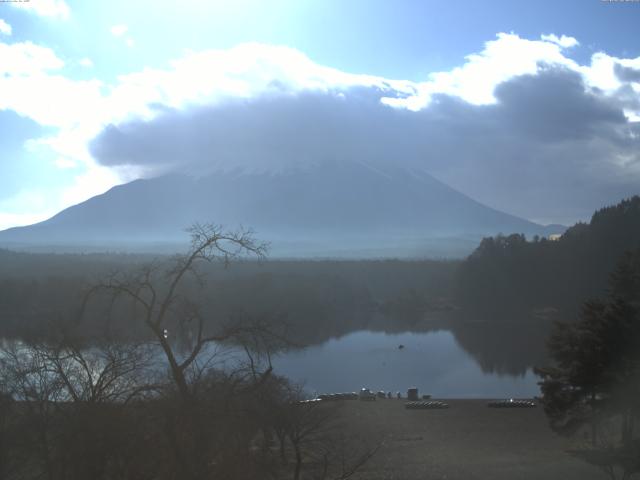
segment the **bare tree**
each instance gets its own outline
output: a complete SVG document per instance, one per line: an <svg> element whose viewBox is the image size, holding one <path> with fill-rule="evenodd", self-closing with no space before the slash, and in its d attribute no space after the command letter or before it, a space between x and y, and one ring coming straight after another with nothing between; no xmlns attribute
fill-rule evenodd
<svg viewBox="0 0 640 480"><path fill-rule="evenodd" d="M58 343L13 341L4 346L0 352L0 378L9 399L17 402L11 420L13 436L11 443L3 453L7 458L6 463L21 464L20 478L74 479L103 477L106 470L130 456L126 439L132 439L132 421L128 404L135 399L142 399L150 389L148 382L149 350L139 345L107 345L79 346L65 341ZM111 475L111 478L126 478L126 476Z"/></svg>
<svg viewBox="0 0 640 480"><path fill-rule="evenodd" d="M281 340L267 320L251 318L234 318L222 323L211 321L203 311L202 298L207 277L202 267L216 261L227 267L231 261L246 257L265 258L267 246L255 240L250 230L227 231L214 224L196 224L190 228L191 246L186 254L176 256L166 262L155 261L132 270L116 272L89 289L83 303L82 312L94 297L108 294L112 306L128 304L133 312L133 321L143 325L163 354L179 402L174 402L170 391L166 396L163 431L175 459L177 475L194 479L205 478L229 468L229 460L248 448L256 426L245 421L246 430L240 429L241 421L228 430L230 415L246 421L237 411L247 397L261 388L272 372L271 352ZM215 377L208 374L216 369L216 354L221 346L230 345L243 354L243 361L234 358L231 371ZM230 452L229 445L235 445L236 452ZM236 465L244 467L246 463L235 461ZM224 431L228 434L226 440L220 436Z"/></svg>
<svg viewBox="0 0 640 480"><path fill-rule="evenodd" d="M255 241L251 230L227 231L215 224L195 224L188 230L191 235L191 247L186 254L174 257L168 266L155 262L144 266L132 273L118 272L91 288L86 297L85 304L95 293L106 292L111 294L113 300L128 299L140 313L137 317L142 321L161 348L167 361L172 378L182 398L187 401L191 395L188 379L188 372L208 344L215 342L225 342L251 331L255 331L255 326L233 325L214 333L206 331L206 323L200 305L183 292L184 283L195 280L198 287L204 287L206 279L199 268L201 263L221 262L226 266L231 260L250 255L262 260L265 256L268 245ZM173 328L178 328L180 334L190 340L187 354L179 355L172 340Z"/></svg>
<svg viewBox="0 0 640 480"><path fill-rule="evenodd" d="M353 476L376 454L380 445L371 446L370 439L364 440L356 435L350 435L345 425L340 421L344 404L307 399L301 385L293 384L283 377L273 376L267 394L260 400L269 421L269 425L278 441L276 448L280 463L285 469L289 469L292 480L299 480L304 478L316 480L344 480Z"/></svg>
<svg viewBox="0 0 640 480"><path fill-rule="evenodd" d="M55 471L53 451L54 447L55 425L60 406L59 401L65 398L63 384L57 376L52 374L48 364L46 352L37 346L24 343L12 342L3 348L0 357L0 371L2 375L2 382L15 400L19 401L22 408L17 410L19 426L27 433L20 443L31 444L27 452L17 448L15 454L22 456L25 452L23 460L35 470L42 472L43 477L51 480L55 479ZM13 447L21 447L15 443Z"/></svg>

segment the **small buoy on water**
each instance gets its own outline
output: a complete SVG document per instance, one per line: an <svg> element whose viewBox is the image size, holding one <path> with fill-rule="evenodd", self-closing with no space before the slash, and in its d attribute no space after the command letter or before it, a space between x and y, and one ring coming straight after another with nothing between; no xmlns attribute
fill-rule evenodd
<svg viewBox="0 0 640 480"><path fill-rule="evenodd" d="M400 344L398 347L398 349L404 349L405 348L403 344Z"/></svg>

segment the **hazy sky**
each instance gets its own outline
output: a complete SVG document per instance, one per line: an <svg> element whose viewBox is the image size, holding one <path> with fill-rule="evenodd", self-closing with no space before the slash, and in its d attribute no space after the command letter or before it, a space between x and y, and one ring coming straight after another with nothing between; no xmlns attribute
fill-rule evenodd
<svg viewBox="0 0 640 480"><path fill-rule="evenodd" d="M538 221L568 223L587 218L593 209L640 191L640 2L591 0L483 1L322 0L314 1L215 0L78 2L57 0L0 3L0 228L38 221L124 181L174 170L202 173L224 168L275 170L306 162L352 158L423 169L472 197L495 208Z"/></svg>

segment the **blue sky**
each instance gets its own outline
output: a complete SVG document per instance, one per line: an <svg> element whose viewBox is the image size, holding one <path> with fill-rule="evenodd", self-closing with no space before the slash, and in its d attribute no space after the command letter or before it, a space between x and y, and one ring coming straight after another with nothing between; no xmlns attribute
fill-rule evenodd
<svg viewBox="0 0 640 480"><path fill-rule="evenodd" d="M57 0L32 0L22 3L0 3L0 228L35 222L124 181L186 167L169 159L145 159L143 146L153 143L154 122L172 122L189 131L189 115L199 109L232 108L240 98L248 108L267 97L276 99L307 92L323 93L329 106L338 94L355 113L364 109L360 92L372 93L382 123L392 108L416 113L405 123L394 125L407 148L407 164L423 168L463 192L498 209L543 222L571 222L586 218L594 208L640 190L640 159L638 153L640 81L634 74L640 70L640 2L613 2L596 0L451 2L358 0L340 1L185 0L181 2L139 1L81 2ZM361 142L370 142L388 160L395 155L393 145L372 139L349 133L360 125L340 124L342 145L351 138L360 142L343 150L354 156ZM248 157L240 145L218 143L210 155L230 164ZM274 115L280 115L282 142L299 137L295 119L274 107ZM571 100L564 121L576 122L574 130L559 124L548 132L540 128L565 115L552 107L568 95ZM270 143L260 144L267 129L259 132L235 132L267 151ZM318 102L296 111L314 118ZM317 156L342 155L310 144ZM160 140L183 143L185 138L165 134ZM332 132L327 131L323 141L330 144ZM203 160L188 161L191 170ZM473 142L462 135L474 131ZM449 144L443 139L456 130ZM220 132L201 132L204 137Z"/></svg>

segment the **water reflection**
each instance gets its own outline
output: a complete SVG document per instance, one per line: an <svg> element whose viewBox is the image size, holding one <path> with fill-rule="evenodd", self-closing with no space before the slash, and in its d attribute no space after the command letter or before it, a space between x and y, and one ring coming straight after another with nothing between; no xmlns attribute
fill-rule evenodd
<svg viewBox="0 0 640 480"><path fill-rule="evenodd" d="M538 394L537 377L528 369L521 375L508 375L484 372L480 365L457 342L453 334L447 331L390 334L367 331L357 331L337 339L331 339L321 345L282 355L274 361L276 371L304 384L309 392L330 392L353 391L365 386L374 390L399 391L405 392L409 386L417 386L421 394L427 393L440 398L464 398L531 397ZM401 350L398 345L405 345Z"/></svg>
<svg viewBox="0 0 640 480"><path fill-rule="evenodd" d="M551 331L552 323L548 321L534 321L527 318L508 321L480 322L477 321L452 322L451 328L456 340L465 351L471 354L484 373L497 373L515 375L522 375L534 366L540 366L548 363L546 341Z"/></svg>

